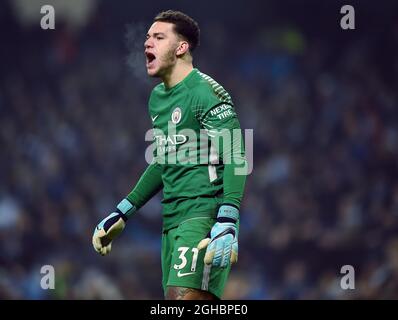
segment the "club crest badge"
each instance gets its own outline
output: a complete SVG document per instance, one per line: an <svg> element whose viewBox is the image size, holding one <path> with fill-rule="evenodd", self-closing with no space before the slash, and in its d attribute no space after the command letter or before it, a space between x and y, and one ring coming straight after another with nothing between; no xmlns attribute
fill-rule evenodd
<svg viewBox="0 0 398 320"><path fill-rule="evenodd" d="M176 107L173 111L171 117L172 123L176 124L180 122L182 114L181 109L178 107Z"/></svg>

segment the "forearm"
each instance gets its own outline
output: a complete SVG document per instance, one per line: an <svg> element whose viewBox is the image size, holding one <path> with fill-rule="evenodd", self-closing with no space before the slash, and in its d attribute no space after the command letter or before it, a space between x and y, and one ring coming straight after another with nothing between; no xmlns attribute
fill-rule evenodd
<svg viewBox="0 0 398 320"><path fill-rule="evenodd" d="M161 174L162 174L162 168L158 163L154 162L148 166L144 172L131 192L125 197L138 209L144 205L148 201L158 192L162 189L163 185Z"/></svg>
<svg viewBox="0 0 398 320"><path fill-rule="evenodd" d="M224 171L224 196L223 203L227 204L231 204L239 209L240 207L243 196L246 179L246 175L236 175L237 168L239 170L236 165L232 164L226 164Z"/></svg>
<svg viewBox="0 0 398 320"><path fill-rule="evenodd" d="M162 188L161 168L160 165L155 162L147 167L134 188L128 195L128 196L119 203L114 211L99 223L95 229L92 240L92 243L95 250L102 255L108 254L111 250L111 246L113 239L119 235L123 230L128 219L153 196Z"/></svg>
<svg viewBox="0 0 398 320"><path fill-rule="evenodd" d="M233 133L229 129L229 135L231 138L231 142L227 148L222 147L219 151L224 163L224 173L223 177L224 193L224 197L223 202L226 204L231 204L239 209L243 196L247 173L247 165L242 137L239 128L235 128Z"/></svg>

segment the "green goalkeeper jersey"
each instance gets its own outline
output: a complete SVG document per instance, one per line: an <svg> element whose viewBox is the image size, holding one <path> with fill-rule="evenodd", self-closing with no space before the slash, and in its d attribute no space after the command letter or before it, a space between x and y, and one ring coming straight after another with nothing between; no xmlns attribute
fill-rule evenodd
<svg viewBox="0 0 398 320"><path fill-rule="evenodd" d="M246 166L242 139L239 122L230 96L225 89L210 77L194 68L185 79L173 87L167 89L162 82L154 88L149 99L149 113L152 120L154 141L154 159L127 198L139 208L151 197L163 187L163 226L165 230L176 226L183 221L190 218L202 216L208 216L215 217L217 206L222 203L228 203L239 207L243 194L244 185L246 176L236 170Z"/></svg>

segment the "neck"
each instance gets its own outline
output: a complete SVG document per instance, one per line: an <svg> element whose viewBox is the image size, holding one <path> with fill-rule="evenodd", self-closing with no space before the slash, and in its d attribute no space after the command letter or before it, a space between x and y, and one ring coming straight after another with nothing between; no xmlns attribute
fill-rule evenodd
<svg viewBox="0 0 398 320"><path fill-rule="evenodd" d="M193 66L192 62L180 61L176 63L176 64L171 70L171 71L162 77L162 80L166 88L170 88L174 86L180 82L193 70Z"/></svg>

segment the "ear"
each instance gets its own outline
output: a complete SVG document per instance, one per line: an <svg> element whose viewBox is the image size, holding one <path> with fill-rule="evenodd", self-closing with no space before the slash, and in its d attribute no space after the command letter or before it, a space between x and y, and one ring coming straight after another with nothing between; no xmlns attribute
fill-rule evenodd
<svg viewBox="0 0 398 320"><path fill-rule="evenodd" d="M189 43L186 41L180 41L179 45L176 50L176 54L177 56L181 56L185 54L189 49Z"/></svg>

